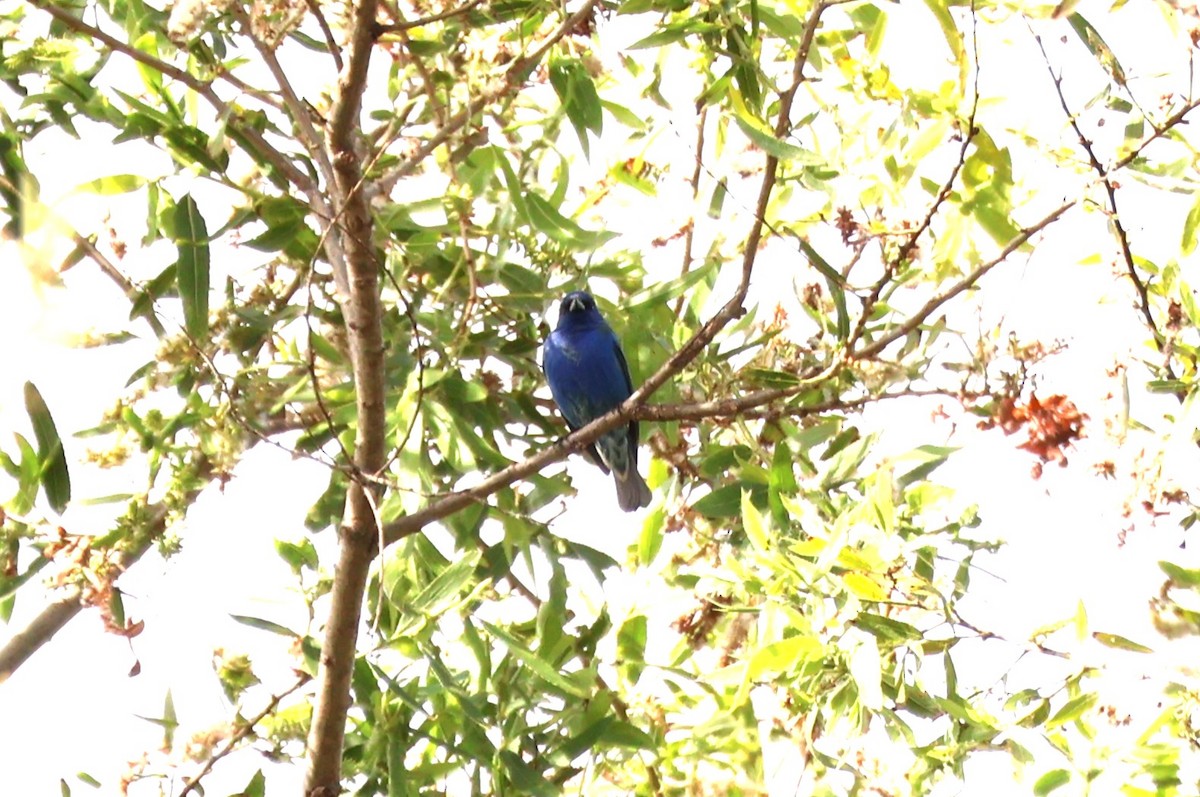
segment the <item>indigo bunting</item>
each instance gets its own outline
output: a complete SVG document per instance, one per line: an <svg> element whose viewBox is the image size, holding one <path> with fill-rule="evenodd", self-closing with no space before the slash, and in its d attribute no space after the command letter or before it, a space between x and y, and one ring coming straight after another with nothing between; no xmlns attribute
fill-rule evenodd
<svg viewBox="0 0 1200 797"><path fill-rule="evenodd" d="M633 391L627 364L616 336L601 315L592 296L582 291L569 293L561 300L558 324L544 342L542 366L554 400L572 430L578 429L620 405ZM637 470L638 424L635 419L627 425L606 432L584 453L607 474L611 470L614 477L619 507L629 513L650 503L652 494Z"/></svg>

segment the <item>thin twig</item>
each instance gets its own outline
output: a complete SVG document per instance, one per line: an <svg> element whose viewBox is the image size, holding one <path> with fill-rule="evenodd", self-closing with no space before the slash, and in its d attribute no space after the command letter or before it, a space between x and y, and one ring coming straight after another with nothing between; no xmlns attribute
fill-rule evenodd
<svg viewBox="0 0 1200 797"><path fill-rule="evenodd" d="M233 3L233 13L241 23L243 29L271 73L295 126L299 139L311 157L316 163L324 180L331 185L334 179L332 166L320 136L314 126L307 107L298 96L280 63L271 44L264 42L255 34L251 19L244 9Z"/></svg>
<svg viewBox="0 0 1200 797"><path fill-rule="evenodd" d="M1189 101L1177 111L1170 116L1159 125L1151 124L1154 132L1141 142L1130 153L1114 162L1109 173L1125 168L1138 158L1147 147L1156 140L1172 130L1177 126L1185 122L1185 117L1200 106L1200 97Z"/></svg>
<svg viewBox="0 0 1200 797"><path fill-rule="evenodd" d="M1081 129L1077 117L1071 110L1064 94L1061 74L1056 74L1041 37L1034 34L1064 114L1088 158L1090 167L1094 171L1104 187L1108 205L1109 217L1112 223L1126 272L1134 286L1138 299L1138 307L1151 334L1157 349L1164 357L1163 369L1167 377L1172 380L1176 378L1170 360L1166 337L1159 328L1153 316L1147 284L1137 270L1127 232L1121 220L1117 205L1116 189L1109 171L1099 159L1092 143ZM1175 390L1176 398L1183 400L1186 390Z"/></svg>
<svg viewBox="0 0 1200 797"><path fill-rule="evenodd" d="M238 116L230 106L215 93L210 81L202 80L175 66L138 49L77 18L48 0L27 0L31 5L49 14L67 28L101 42L113 51L118 52L187 86L203 98L227 121L227 125L245 137L259 152L260 156L272 164L294 185L307 194L314 191L315 187L309 177L288 160L281 152L268 143L262 135L251 126L238 123Z"/></svg>
<svg viewBox="0 0 1200 797"><path fill-rule="evenodd" d="M209 774L218 762L232 753L243 739L250 735L257 724L274 712L283 700L301 688L311 680L311 676L306 673L302 673L295 684L283 692L273 696L265 708L251 719L240 722L237 729L226 741L220 750L208 758L201 770L186 781L178 797L185 797L198 788L202 778Z"/></svg>
<svg viewBox="0 0 1200 797"><path fill-rule="evenodd" d="M340 51L332 32L317 0L305 0L308 9L316 19L330 53L332 57L337 71L341 72L344 66Z"/></svg>
<svg viewBox="0 0 1200 797"><path fill-rule="evenodd" d="M695 147L695 163L690 182L692 193L692 212L685 235L683 259L680 271L680 278L685 277L690 272L693 260L693 250L696 221L696 206L699 196L699 186L703 165L703 153L708 112L708 105L702 105L700 109L697 124L697 133ZM685 302L685 296L681 293L676 302L673 314L679 319Z"/></svg>
<svg viewBox="0 0 1200 797"><path fill-rule="evenodd" d="M476 96L461 110L452 116L411 155L400 162L400 164L381 180L392 182L412 174L429 155L467 125L474 116L491 104L519 88L524 83L524 78L549 50L583 21L589 17L600 0L587 0L580 8L572 14L531 53L514 59L502 78L490 89Z"/></svg>
<svg viewBox="0 0 1200 797"><path fill-rule="evenodd" d="M854 360L868 359L878 354L894 341L906 335L925 321L936 309L963 292L973 287L985 274L1004 261L1031 238L1057 220L1068 210L1077 204L1073 199L1056 208L1036 223L1021 230L995 258L982 264L954 284L951 288L929 300L903 323L868 345L851 353Z"/></svg>
<svg viewBox="0 0 1200 797"><path fill-rule="evenodd" d="M407 28L399 27L397 32L409 62L414 66L421 81L424 92L429 101L434 117L439 126L444 126L446 122L446 111L444 103L438 98L436 88L431 74L423 59L417 55L412 45L412 41L407 32Z"/></svg>
<svg viewBox="0 0 1200 797"><path fill-rule="evenodd" d="M740 279L734 294L706 323L633 393L623 406L641 404L657 389L694 359L730 321L744 313L743 304L749 288L750 278L762 239L768 204L778 177L779 158L767 153L762 181L750 229L744 245ZM806 22L800 44L793 62L792 83L779 97L779 113L774 130L776 138L785 139L791 131L791 110L796 93L805 79L803 73L822 13L833 3L820 1L813 8Z"/></svg>
<svg viewBox="0 0 1200 797"><path fill-rule="evenodd" d="M909 233L894 257L885 262L883 273L873 285L863 302L861 314L845 345L852 349L864 332L873 310L886 286L891 282L896 272L908 260L920 239L929 229L952 191L967 158L967 153L976 133L975 126L980 97L979 92L980 64L977 31L978 22L973 1L971 8L974 67L971 108L967 118L959 153L954 165L919 225Z"/></svg>
<svg viewBox="0 0 1200 797"><path fill-rule="evenodd" d="M391 24L378 25L376 29L377 34L393 32L404 32L465 14L481 4L484 0L471 0L461 6L438 13L411 20L401 20Z"/></svg>

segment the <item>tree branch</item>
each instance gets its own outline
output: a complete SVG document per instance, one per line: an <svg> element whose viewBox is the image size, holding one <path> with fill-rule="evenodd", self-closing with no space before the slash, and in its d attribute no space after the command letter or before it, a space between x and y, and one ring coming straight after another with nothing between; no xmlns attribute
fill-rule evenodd
<svg viewBox="0 0 1200 797"><path fill-rule="evenodd" d="M317 165L323 178L330 184L334 179L332 166L320 136L313 124L308 109L296 93L271 46L255 35L251 20L246 11L234 4L233 13L240 22L246 34L273 76L284 104L295 125L300 140Z"/></svg>
<svg viewBox="0 0 1200 797"><path fill-rule="evenodd" d="M894 341L906 335L921 324L938 308L974 285L993 268L1003 262L1033 236L1050 225L1076 204L1076 200L1070 200L1061 205L1034 224L1021 230L996 257L979 266L952 286L951 288L928 301L904 322L881 337L862 348L851 353L851 358L857 360L868 359L877 355Z"/></svg>
<svg viewBox="0 0 1200 797"><path fill-rule="evenodd" d="M625 404L640 405L663 384L693 360L731 320L744 314L743 305L766 222L767 207L778 176L779 160L775 155L767 154L763 176L751 226L744 245L740 280L733 296L681 347L632 394ZM791 85L779 95L779 113L774 130L776 138L783 139L791 132L791 110L796 93L805 79L803 73L822 13L835 2L818 2L812 9L806 22L800 45L794 59Z"/></svg>
<svg viewBox="0 0 1200 797"><path fill-rule="evenodd" d="M132 304L139 296L139 288L116 267L95 245L93 240L73 230L72 235L75 243L97 266L101 271L121 289ZM151 312L146 319L152 331L158 336L164 335L165 330L155 314Z"/></svg>
<svg viewBox="0 0 1200 797"><path fill-rule="evenodd" d="M683 259L680 271L680 278L684 277L690 272L693 261L693 250L695 234L695 218L696 206L699 196L699 186L703 165L703 154L707 119L709 106L703 105L700 109L697 122L697 131L695 147L695 163L690 182L692 193L692 210L684 240L684 248ZM681 293L675 304L674 315L680 317L685 301L685 296Z"/></svg>
<svg viewBox="0 0 1200 797"><path fill-rule="evenodd" d="M307 6L310 12L316 19L330 53L333 59L336 70L339 72L343 69L343 62L340 51L335 40L332 32L317 0L305 0Z"/></svg>
<svg viewBox="0 0 1200 797"><path fill-rule="evenodd" d="M975 134L975 124L979 103L979 86L980 66L977 33L977 15L972 1L972 35L974 62L971 109L966 120L966 127L957 160L917 228L910 233L894 257L885 263L883 273L874 284L863 302L862 311L854 329L847 340L847 347L852 349L861 338L875 306L885 288L891 281L896 271L910 256L921 238L930 228L945 201L950 195L967 158L968 151Z"/></svg>
<svg viewBox="0 0 1200 797"><path fill-rule="evenodd" d="M363 171L354 147L361 135L361 107L375 35L377 0L359 0L354 6L350 29L349 54L327 132L334 172L335 235L344 250L348 293L342 300L355 387L357 423L354 453L356 476L349 486L339 540L339 559L332 588L320 663L320 684L307 744L308 752L305 793L311 797L339 795L345 729L350 702L350 681L356 657L358 629L369 568L375 554L378 527L374 508L378 503L379 487L366 485L362 475L376 476L384 464L386 430L380 288L376 255L373 247L372 216L362 189Z"/></svg>
<svg viewBox="0 0 1200 797"><path fill-rule="evenodd" d="M49 0L26 0L33 6L47 13L68 28L102 43L114 52L118 52L177 81L190 88L203 98L224 118L229 126L247 139L259 151L259 155L276 167L286 179L302 191L311 196L315 193L316 188L310 178L293 164L255 129L237 123L238 115L212 88L211 82L202 80L175 66L139 50L72 15Z"/></svg>
<svg viewBox="0 0 1200 797"><path fill-rule="evenodd" d="M402 20L391 24L379 25L376 31L380 34L395 32L403 32L465 14L481 4L483 0L470 0L461 6L434 14L407 21Z"/></svg>
<svg viewBox="0 0 1200 797"><path fill-rule="evenodd" d="M39 649L63 628L82 610L83 606L80 602L82 591L79 587L71 587L66 595L45 607L24 629L11 636L9 640L0 650L0 685L4 682Z"/></svg>
<svg viewBox="0 0 1200 797"><path fill-rule="evenodd" d="M572 14L532 53L515 59L495 86L473 98L464 108L452 116L410 156L400 162L398 166L381 180L386 183L392 183L412 174L427 157L469 123L471 119L489 105L519 88L523 83L525 77L553 46L590 15L600 0L587 0L580 8Z"/></svg>
<svg viewBox="0 0 1200 797"><path fill-rule="evenodd" d="M307 673L302 673L295 684L283 692L273 696L264 709L251 719L242 721L234 734L227 739L221 750L209 757L200 771L186 781L177 797L185 797L198 789L202 792L200 781L211 772L215 765L234 751L239 743L252 732L256 725L276 710L280 702L301 688L312 679Z"/></svg>
<svg viewBox="0 0 1200 797"><path fill-rule="evenodd" d="M1108 170L1099 159L1091 142L1083 132L1074 113L1070 109L1063 90L1061 75L1056 74L1041 37L1035 34L1035 38L1054 86L1061 107L1070 125L1088 158L1090 167L1096 174L1105 190L1109 213L1126 272L1136 290L1138 307L1151 334L1156 348L1164 358L1163 368L1168 378L1172 380L1176 378L1171 366L1166 337L1159 328L1153 316L1147 285L1136 268L1127 232L1121 220L1117 205L1116 191ZM1184 393L1176 390L1175 395L1181 401L1184 397ZM1156 131L1149 141L1160 134Z"/></svg>
<svg viewBox="0 0 1200 797"><path fill-rule="evenodd" d="M0 650L0 683L2 683L86 607L82 602L83 590L77 586L71 586L64 595L45 607L29 624L24 630L14 634ZM168 509L161 502L149 508L144 535L130 547L120 552L116 560L117 567L123 572L142 557L165 531L167 526Z"/></svg>
<svg viewBox="0 0 1200 797"><path fill-rule="evenodd" d="M1150 144L1177 126L1184 123L1187 115L1200 106L1200 97L1189 101L1177 111L1166 119L1161 125L1152 125L1154 132L1140 143L1137 147L1125 156L1116 161L1111 167L1110 172L1121 170L1137 159Z"/></svg>

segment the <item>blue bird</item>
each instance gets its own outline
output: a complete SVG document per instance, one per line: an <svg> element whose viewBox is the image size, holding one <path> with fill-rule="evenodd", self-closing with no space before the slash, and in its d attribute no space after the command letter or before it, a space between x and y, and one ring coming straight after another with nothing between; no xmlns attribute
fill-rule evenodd
<svg viewBox="0 0 1200 797"><path fill-rule="evenodd" d="M592 296L584 291L568 293L562 300L557 328L547 337L543 347L543 370L555 401L571 429L576 430L620 405L633 391L627 364L616 336L599 312ZM650 504L652 494L637 470L638 422L632 420L628 425L611 430L599 438L585 453L604 473L613 472L619 506L623 511L630 512Z"/></svg>

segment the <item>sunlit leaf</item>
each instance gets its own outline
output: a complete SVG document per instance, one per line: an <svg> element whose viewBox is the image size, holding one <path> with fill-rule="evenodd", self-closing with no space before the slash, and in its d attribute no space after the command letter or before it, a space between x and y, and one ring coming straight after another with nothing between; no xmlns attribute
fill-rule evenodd
<svg viewBox="0 0 1200 797"><path fill-rule="evenodd" d="M1044 797L1060 787L1069 783L1071 777L1069 771L1060 768L1048 771L1038 778L1034 785L1034 794L1040 797Z"/></svg>
<svg viewBox="0 0 1200 797"><path fill-rule="evenodd" d="M1140 653L1154 653L1153 649L1140 644L1119 635L1102 632L1093 632L1092 637L1105 646L1117 649Z"/></svg>
<svg viewBox="0 0 1200 797"><path fill-rule="evenodd" d="M39 480L48 503L55 512L62 513L70 501L71 485L65 454L59 434L49 410L41 394L33 383L26 382L24 388L25 407L32 425L37 443L37 455L40 463Z"/></svg>

